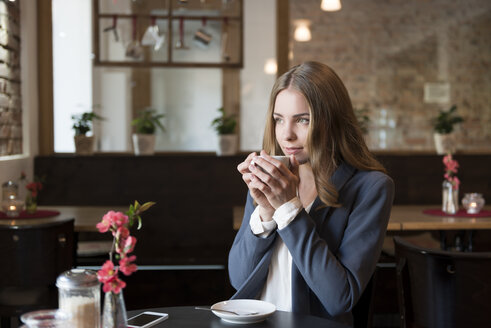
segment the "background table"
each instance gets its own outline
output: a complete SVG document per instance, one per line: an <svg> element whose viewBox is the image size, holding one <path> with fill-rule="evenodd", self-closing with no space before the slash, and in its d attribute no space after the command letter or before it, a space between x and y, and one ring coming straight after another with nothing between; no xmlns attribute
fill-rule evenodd
<svg viewBox="0 0 491 328"><path fill-rule="evenodd" d="M169 314L170 318L152 327L159 328L178 328L209 327L218 328L222 327L226 328L235 327L249 327L262 328L266 327L271 328L305 328L303 327L314 328L320 327L327 328L348 328L349 326L338 323L334 321L318 317L280 311L276 311L273 315L261 323L249 324L235 324L224 322L210 311L197 310L193 307L165 307L163 308L157 308L142 310L128 311L128 318L145 311L161 312Z"/></svg>
<svg viewBox="0 0 491 328"><path fill-rule="evenodd" d="M442 205L395 205L392 209L389 222L388 231L395 231L436 230L491 230L491 217L472 218L464 217L442 216L435 216L422 213L425 209L438 208ZM485 206L485 210L491 210L491 206Z"/></svg>
<svg viewBox="0 0 491 328"><path fill-rule="evenodd" d="M74 228L76 232L97 232L96 224L100 222L104 214L105 214L110 210L125 212L128 210L128 206L58 206L55 205L51 206L38 206L38 209L45 210L55 210L61 213L55 216L44 218L22 219L18 219L14 218L10 219L0 219L0 225L8 225L12 226L23 225L33 225L63 221L74 218L75 220Z"/></svg>

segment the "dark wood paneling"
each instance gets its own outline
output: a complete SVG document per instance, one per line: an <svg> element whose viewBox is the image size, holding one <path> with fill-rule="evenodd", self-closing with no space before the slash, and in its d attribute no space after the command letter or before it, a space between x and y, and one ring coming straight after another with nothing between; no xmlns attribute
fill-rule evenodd
<svg viewBox="0 0 491 328"><path fill-rule="evenodd" d="M35 158L35 174L46 178L45 188L39 196L39 204L48 205L98 205L107 206L110 211L111 206L128 205L135 200L142 202L153 201L158 203L143 216L144 228L134 234L140 240L136 252L140 264L195 264L226 263L226 257L234 235L233 226L233 206L243 206L247 189L235 168L243 157L217 157L213 155L184 155L160 155L145 157L107 155L78 157L69 155L39 157Z"/></svg>
<svg viewBox="0 0 491 328"><path fill-rule="evenodd" d="M377 157L384 164L395 183L395 195L394 204L440 204L442 200L442 186L444 170L443 160L443 156L425 154L405 155L392 155L384 154ZM489 169L491 166L491 155L455 155L454 157L459 163L460 167L457 175L461 182L459 193L460 200L465 193L476 192L482 193L485 199L491 200L491 174Z"/></svg>
<svg viewBox="0 0 491 328"><path fill-rule="evenodd" d="M234 234L232 227L233 206L243 206L247 190L236 168L246 155L219 157L212 154L163 154L152 156L107 155L85 156L61 155L36 157L35 162L35 174L46 178L45 189L39 194L39 204L44 205L94 205L111 206L128 205L134 201L156 201L157 205L144 216L144 229L136 234L141 240L138 250L139 260L149 264L190 263L224 263ZM387 168L396 185L395 204L439 204L441 200L441 184L443 180L443 169L442 156L432 155L419 155L405 156L384 154L377 157ZM458 175L461 180L460 197L467 192L482 192L486 200L491 200L491 182L489 171L491 164L491 155L457 155L460 166Z"/></svg>

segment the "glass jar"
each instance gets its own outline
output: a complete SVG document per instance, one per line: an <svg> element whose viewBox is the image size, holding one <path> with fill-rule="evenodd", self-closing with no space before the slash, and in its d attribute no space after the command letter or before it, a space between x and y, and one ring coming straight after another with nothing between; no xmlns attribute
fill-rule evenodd
<svg viewBox="0 0 491 328"><path fill-rule="evenodd" d="M463 207L465 208L468 214L476 214L480 212L485 203L485 201L481 193L465 193L462 202Z"/></svg>
<svg viewBox="0 0 491 328"><path fill-rule="evenodd" d="M2 184L2 200L5 201L10 200L14 200L18 198L18 186L15 182L11 181L8 181Z"/></svg>
<svg viewBox="0 0 491 328"><path fill-rule="evenodd" d="M98 280L96 271L81 269L72 269L61 274L57 279L56 285L59 293L59 309L68 313L72 316L73 327L78 328L100 328L100 284Z"/></svg>
<svg viewBox="0 0 491 328"><path fill-rule="evenodd" d="M31 312L26 313L21 316L21 321L25 324L20 328L36 328L40 327L49 328L55 328L59 327L68 328L72 328L69 314L63 311L54 309L52 310L43 310Z"/></svg>
<svg viewBox="0 0 491 328"><path fill-rule="evenodd" d="M448 180L444 180L442 186L442 211L445 213L450 214L456 214L459 208L458 199L459 199L458 194L459 190L452 185Z"/></svg>

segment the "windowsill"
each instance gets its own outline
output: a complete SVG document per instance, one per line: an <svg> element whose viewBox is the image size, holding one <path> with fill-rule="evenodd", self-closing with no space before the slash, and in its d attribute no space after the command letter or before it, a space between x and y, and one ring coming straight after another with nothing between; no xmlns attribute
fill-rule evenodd
<svg viewBox="0 0 491 328"><path fill-rule="evenodd" d="M15 160L28 159L30 156L26 154L22 154L20 155L14 155L0 156L0 161L11 161Z"/></svg>

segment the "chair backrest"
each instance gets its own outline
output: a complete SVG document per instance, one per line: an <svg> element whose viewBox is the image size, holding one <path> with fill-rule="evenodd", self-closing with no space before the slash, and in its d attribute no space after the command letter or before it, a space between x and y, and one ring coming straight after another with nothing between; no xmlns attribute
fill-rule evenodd
<svg viewBox="0 0 491 328"><path fill-rule="evenodd" d="M422 248L412 244L399 237L394 237L397 266L397 274L399 305L401 317L401 327L484 327L489 326L491 319L491 252L468 253L443 251L439 250Z"/></svg>
<svg viewBox="0 0 491 328"><path fill-rule="evenodd" d="M0 258L2 262L0 266L0 314L13 316L21 312L25 304L25 309L31 309L36 307L36 303L48 302L50 304L37 304L38 307L56 305L56 289L55 284L57 276L62 272L71 268L74 263L74 220L35 225L22 225L12 226L0 225ZM37 289L49 290L49 297L26 297ZM12 313L11 308L15 308L16 312Z"/></svg>
<svg viewBox="0 0 491 328"><path fill-rule="evenodd" d="M353 308L352 312L353 318L353 328L372 328L373 308L374 281L376 280L377 268L374 273L370 279L365 289L361 295L357 303Z"/></svg>

